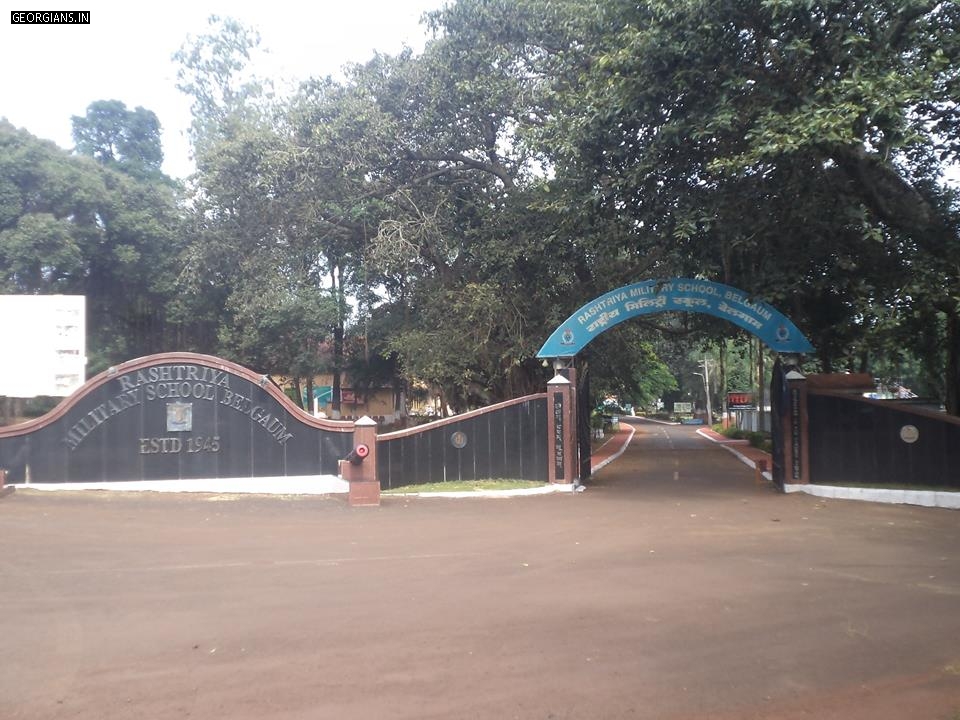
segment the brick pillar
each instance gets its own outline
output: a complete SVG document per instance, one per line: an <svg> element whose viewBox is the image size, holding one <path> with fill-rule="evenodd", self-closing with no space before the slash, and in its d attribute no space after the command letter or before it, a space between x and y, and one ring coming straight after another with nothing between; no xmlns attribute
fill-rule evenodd
<svg viewBox="0 0 960 720"><path fill-rule="evenodd" d="M548 478L550 483L572 484L579 480L577 444L577 430L575 409L575 396L576 388L564 377L558 374L547 383L548 431Z"/></svg>
<svg viewBox="0 0 960 720"><path fill-rule="evenodd" d="M787 387L787 402L783 412L784 484L810 484L809 462L809 447L807 397L807 385L805 376L796 369L791 369L785 376Z"/></svg>
<svg viewBox="0 0 960 720"><path fill-rule="evenodd" d="M559 368L556 373L566 378L571 383L571 397L572 431L575 442L574 447L574 461L577 465L576 479L590 478L590 468L589 455L585 455L582 451L579 425L580 421L580 398L577 369L571 360L571 366Z"/></svg>
<svg viewBox="0 0 960 720"><path fill-rule="evenodd" d="M349 483L349 505L354 506L380 506L380 485L377 476L377 423L365 415L354 423L353 449L352 455L356 454L358 448L365 445L369 453L356 465L348 459L341 459L340 464L341 477Z"/></svg>

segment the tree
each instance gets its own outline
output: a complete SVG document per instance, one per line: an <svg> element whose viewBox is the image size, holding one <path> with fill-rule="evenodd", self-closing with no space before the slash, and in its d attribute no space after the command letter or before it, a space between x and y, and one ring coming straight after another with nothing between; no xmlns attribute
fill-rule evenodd
<svg viewBox="0 0 960 720"><path fill-rule="evenodd" d="M4 121L0 121L0 252L3 288L7 293L81 293L85 286L86 256L102 234L97 222L97 212L106 200L107 192L103 178L95 164L71 156L52 143L40 140Z"/></svg>
<svg viewBox="0 0 960 720"><path fill-rule="evenodd" d="M156 177L160 174L163 157L160 135L161 127L156 114L140 106L132 111L128 110L123 102L115 100L102 100L91 103L84 117L73 116L72 121L75 150L78 154L91 157L108 167L116 168L135 177Z"/></svg>
<svg viewBox="0 0 960 720"><path fill-rule="evenodd" d="M390 334L378 351L397 359L407 379L439 383L453 407L503 397L542 383L543 370L533 357L544 333L590 296L643 277L698 276L736 285L786 311L812 338L820 368L862 368L895 352L894 344L912 336L923 368L939 361L948 408L958 409L960 270L947 260L958 252L956 200L937 179L942 163L957 158L958 9L955 3L893 0L693 0L596 3L576 0L460 0L429 17L435 36L422 55L379 56L349 71L345 81L312 80L293 97L279 102L246 69L258 42L256 34L229 20L181 50L181 85L195 100L194 146L199 166L194 240L186 257L192 298L207 298L196 315L213 319L218 302L223 306L221 339L271 334L279 324L259 325L257 285L269 277L280 293L269 305L290 313L319 312L314 297L333 303L333 325L317 343L331 348L335 378L344 366L351 320L359 332L377 313L390 316ZM719 324L697 319L684 324L690 340L720 341ZM347 299L357 299L357 314L350 318Z"/></svg>
<svg viewBox="0 0 960 720"><path fill-rule="evenodd" d="M100 100L90 104L84 117L72 117L76 153L93 159L102 166L106 202L97 211L100 241L91 246L87 257L87 302L92 317L101 319L93 328L94 366L177 347L180 334L170 320L168 302L174 292L180 243L179 231L181 218L177 185L160 171L163 158L159 121L155 113L140 106L131 112L120 100Z"/></svg>
<svg viewBox="0 0 960 720"><path fill-rule="evenodd" d="M528 116L528 82L512 70L505 55L492 44L478 44L472 4L466 3L435 19L447 32L429 45L422 56L377 57L351 74L358 92L374 100L384 127L390 128L393 142L384 157L387 162L370 173L382 201L380 225L369 249L366 267L380 275L390 303L402 308L401 320L390 344L409 380L440 385L451 408L460 409L530 391L543 385L543 369L535 357L543 326L562 320L558 306L575 275L567 274L567 262L577 255L576 246L555 232L558 218L552 209L544 208L550 186L537 171L538 159L515 137L520 117Z"/></svg>
<svg viewBox="0 0 960 720"><path fill-rule="evenodd" d="M958 5L944 2L754 0L750 2L689 0L609 4L600 12L583 9L601 23L599 32L583 39L572 63L580 69L580 89L555 95L560 105L541 133L558 151L552 156L566 203L608 218L625 230L614 238L662 257L664 267L695 270L747 289L776 304L787 300L793 315L809 323L825 368L847 358L872 330L868 315L883 316L920 301L946 314L948 334L956 324L960 279L955 266L944 260L957 254L956 209L936 179L942 162L957 158ZM957 367L949 361L947 406L958 411ZM914 295L918 268L929 268L936 279L922 295ZM828 333L844 323L857 332L831 343ZM951 334L947 346L957 347L960 338Z"/></svg>
<svg viewBox="0 0 960 720"><path fill-rule="evenodd" d="M212 15L208 18L209 32L199 36L189 36L172 58L178 65L178 89L191 98L193 120L190 132L198 165L202 162L205 143L213 143L218 136L229 136L233 127L241 128L246 120L260 118L269 107L273 96L270 83L251 74L249 70L251 60L261 54L259 33L234 19Z"/></svg>
<svg viewBox="0 0 960 720"><path fill-rule="evenodd" d="M335 412L339 410L339 380L343 365L344 328L349 314L347 291L356 274L352 265L362 252L363 210L354 201L358 171L362 185L362 168L348 153L364 146L351 123L356 118L349 100L333 82L309 83L296 97L283 101L272 100L263 83L248 75L246 64L260 43L257 34L232 20L211 19L213 33L190 41L179 53L181 88L194 97L193 143L198 166L194 239L186 256L189 299L182 308L224 306L217 334L222 350L242 361L310 382L318 371L334 371ZM333 338L333 367L327 367L323 348L328 338ZM216 283L208 282L212 270Z"/></svg>
<svg viewBox="0 0 960 720"><path fill-rule="evenodd" d="M145 353L175 349L175 330L168 321L167 305L177 273L179 209L173 184L161 175L147 177L121 172L117 162L106 166L88 157L79 157L2 122L0 132L0 288L9 293L42 294L54 293L81 294L87 296L88 322L89 373Z"/></svg>

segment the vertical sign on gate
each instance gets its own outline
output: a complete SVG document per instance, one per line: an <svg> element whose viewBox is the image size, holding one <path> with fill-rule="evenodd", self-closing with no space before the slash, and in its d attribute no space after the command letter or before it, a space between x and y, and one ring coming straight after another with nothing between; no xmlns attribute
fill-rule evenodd
<svg viewBox="0 0 960 720"><path fill-rule="evenodd" d="M793 483L806 484L810 483L809 472L810 465L809 455L806 378L794 367L784 375L785 383L787 389L783 402L785 406L782 411L783 424L780 433L783 450L783 471L784 482L788 479Z"/></svg>
<svg viewBox="0 0 960 720"><path fill-rule="evenodd" d="M575 407L574 396L575 388L568 379L558 374L548 382L547 430L549 447L548 480L552 483L574 483L578 477L577 418L572 414Z"/></svg>
<svg viewBox="0 0 960 720"><path fill-rule="evenodd" d="M800 389L795 386L790 388L790 424L791 446L791 459L792 479L799 482L802 478L802 456L801 449L802 441Z"/></svg>
<svg viewBox="0 0 960 720"><path fill-rule="evenodd" d="M553 455L555 481L559 482L565 479L565 464L564 460L565 450L564 433L565 429L564 422L564 393L555 391L552 395L553 421L553 438L554 442Z"/></svg>

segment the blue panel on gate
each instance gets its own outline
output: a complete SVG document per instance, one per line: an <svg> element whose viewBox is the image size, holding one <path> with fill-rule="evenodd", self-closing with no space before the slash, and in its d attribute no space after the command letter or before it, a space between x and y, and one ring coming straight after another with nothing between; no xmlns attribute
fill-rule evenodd
<svg viewBox="0 0 960 720"><path fill-rule="evenodd" d="M774 351L781 353L810 354L814 348L807 339L789 319L769 304L752 298L744 291L723 284L702 280L682 278L667 280L650 280L621 287L595 299L581 307L553 332L538 353L541 358L574 356L598 335L623 321L640 316L670 311L683 311L703 313L730 321L759 338Z"/></svg>

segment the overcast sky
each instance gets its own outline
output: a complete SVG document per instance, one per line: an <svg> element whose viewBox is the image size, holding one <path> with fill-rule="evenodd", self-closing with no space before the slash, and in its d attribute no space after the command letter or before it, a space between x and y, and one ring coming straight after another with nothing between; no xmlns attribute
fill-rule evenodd
<svg viewBox="0 0 960 720"><path fill-rule="evenodd" d="M7 9L0 16L0 116L36 135L71 149L71 115L83 115L92 101L119 99L132 109L140 105L156 113L163 127L164 170L174 177L183 177L191 171L185 130L190 125L189 100L175 88L176 67L170 58L188 36L206 33L209 15L231 16L258 30L270 57L253 68L255 74L281 84L339 72L345 63L366 61L375 51L397 53L406 45L419 52L426 40L426 30L418 21L424 12L441 7L445 0L316 0L312 4L282 0L203 0L148 3L83 0L74 9L91 11L91 24L67 26L13 25ZM68 9L45 2L14 0L16 10Z"/></svg>

